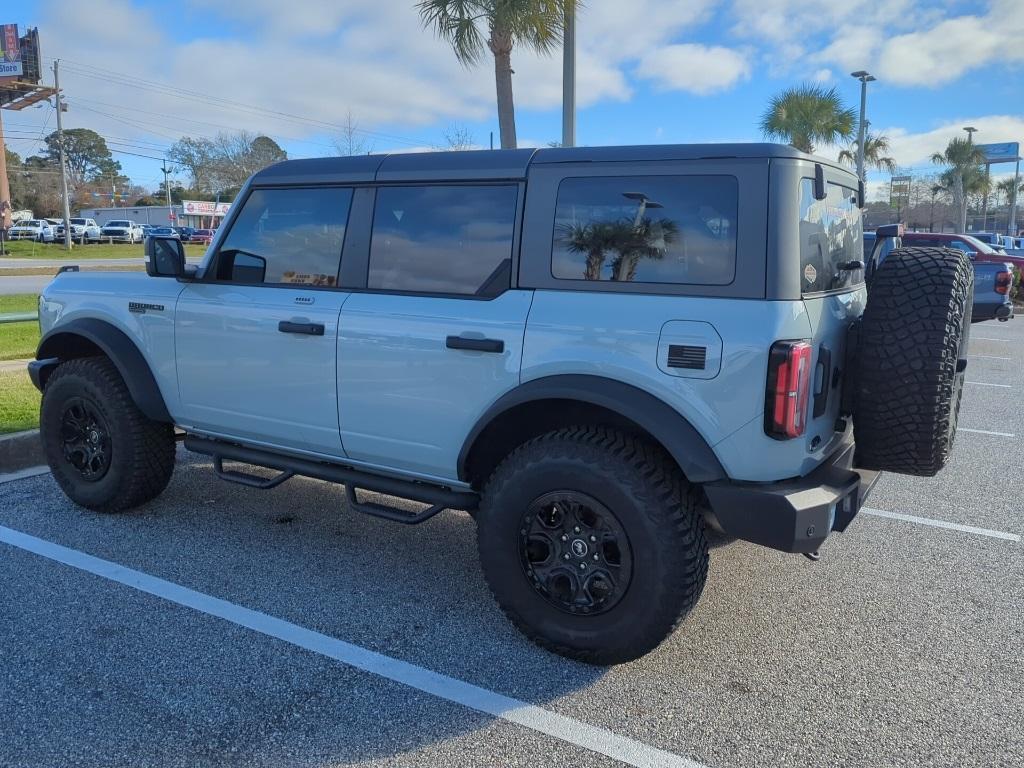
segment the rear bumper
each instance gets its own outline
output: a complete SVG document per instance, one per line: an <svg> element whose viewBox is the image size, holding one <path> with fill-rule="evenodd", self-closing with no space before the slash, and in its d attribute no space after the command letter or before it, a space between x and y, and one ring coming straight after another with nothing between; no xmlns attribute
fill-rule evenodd
<svg viewBox="0 0 1024 768"><path fill-rule="evenodd" d="M806 477L769 484L717 481L704 486L713 514L722 530L729 535L781 551L805 553L816 551L832 531L844 531L857 514L881 473L853 468L854 444L849 443Z"/></svg>
<svg viewBox="0 0 1024 768"><path fill-rule="evenodd" d="M1000 296L998 299L987 300L987 299L980 300L976 299L972 312L972 322L980 322L988 320L997 319L1006 320L1012 318L1014 314L1014 307L1012 301L1008 298Z"/></svg>

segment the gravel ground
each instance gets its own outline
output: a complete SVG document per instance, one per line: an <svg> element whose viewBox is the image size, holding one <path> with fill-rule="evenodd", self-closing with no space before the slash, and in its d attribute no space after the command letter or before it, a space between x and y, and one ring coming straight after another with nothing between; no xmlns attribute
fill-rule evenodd
<svg viewBox="0 0 1024 768"><path fill-rule="evenodd" d="M683 626L655 652L636 662L605 670L567 661L533 647L508 625L490 598L476 562L473 522L466 516L447 512L413 529L348 513L341 489L308 479L262 493L216 481L205 458L182 454L172 485L160 499L131 514L104 517L71 506L47 474L0 485L0 525L86 552L583 721L715 768L755 766L1019 766L1024 763L1024 661L1024 543L865 515L826 544L818 563L741 543L714 549L705 596ZM214 618L0 543L0 766L26 766L606 765L612 762L595 753L450 703ZM868 503L874 508L1023 535L1024 423L1019 406L1024 380L1024 323L975 325L972 353L1013 360L972 359L967 380L1011 385L1014 389L968 386L960 426L1015 434L1012 438L961 432L950 466L936 479L884 476Z"/></svg>

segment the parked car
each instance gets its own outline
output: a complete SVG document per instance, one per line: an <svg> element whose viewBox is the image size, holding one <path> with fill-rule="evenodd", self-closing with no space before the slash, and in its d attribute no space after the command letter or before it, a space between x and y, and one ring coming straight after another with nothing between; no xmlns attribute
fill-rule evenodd
<svg viewBox="0 0 1024 768"><path fill-rule="evenodd" d="M105 224L101 229L101 239L110 239L116 242L121 242L134 243L142 241L143 237L143 230L141 225L129 220L113 220Z"/></svg>
<svg viewBox="0 0 1024 768"><path fill-rule="evenodd" d="M974 298L971 316L972 323L996 319L1003 321L1011 319L1014 315L1014 308L1012 299L1013 267L1006 263L971 260L974 276ZM919 233L906 233L902 225L889 225L877 229L878 244L874 251L875 264L880 263L892 251L914 242L914 236ZM941 243L935 243L933 247L952 247ZM869 257L869 281L872 261Z"/></svg>
<svg viewBox="0 0 1024 768"><path fill-rule="evenodd" d="M987 244L977 239L974 235L939 233L914 232L905 234L903 238L904 245L915 246L941 245L959 250L966 253L973 261L1003 263L1010 263L1018 270L1024 270L1024 258L997 251Z"/></svg>
<svg viewBox="0 0 1024 768"><path fill-rule="evenodd" d="M189 242L210 245L216 231L212 229L207 229L195 229L192 233Z"/></svg>
<svg viewBox="0 0 1024 768"><path fill-rule="evenodd" d="M8 229L7 236L7 240L33 240L39 242L53 242L55 238L55 234L53 226L46 220L34 219L23 220L13 225Z"/></svg>
<svg viewBox="0 0 1024 768"><path fill-rule="evenodd" d="M191 241L191 238L195 230L191 227L185 226L175 226L174 228L178 233L181 241L187 243Z"/></svg>
<svg viewBox="0 0 1024 768"><path fill-rule="evenodd" d="M180 239L149 237L145 273L61 273L45 288L40 305L42 339L28 372L42 393L41 441L56 484L77 504L107 513L128 510L159 496L173 475L177 424L188 450L209 455L220 478L252 488L272 488L299 473L346 485L349 510L407 524L421 523L447 508L473 510L483 574L506 615L532 639L565 656L603 665L633 659L657 646L698 602L709 568L706 527L785 552L816 553L831 533L849 527L882 470L934 476L950 456L963 385L972 274L967 256L952 250L904 248L890 252L865 285L860 184L847 167L783 145L720 145L560 148L365 156L286 161L261 170L247 182L199 269L187 264ZM361 497L364 490L425 503L420 509ZM226 460L275 469L271 477L225 468Z"/></svg>
<svg viewBox="0 0 1024 768"><path fill-rule="evenodd" d="M993 232L970 232L969 235L975 239L986 244L986 245L993 246L1000 245L1001 236Z"/></svg>
<svg viewBox="0 0 1024 768"><path fill-rule="evenodd" d="M152 236L167 238L180 239L180 234L172 227L151 227L147 233L147 237Z"/></svg>
<svg viewBox="0 0 1024 768"><path fill-rule="evenodd" d="M71 218L69 221L70 227L71 239L82 244L99 240L102 231L93 218ZM56 229L55 234L57 240L64 240L64 226L62 222Z"/></svg>

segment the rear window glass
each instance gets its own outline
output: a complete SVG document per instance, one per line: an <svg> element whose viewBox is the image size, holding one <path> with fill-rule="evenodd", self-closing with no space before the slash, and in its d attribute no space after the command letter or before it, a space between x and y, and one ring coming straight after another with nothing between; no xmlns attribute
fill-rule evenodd
<svg viewBox="0 0 1024 768"><path fill-rule="evenodd" d="M828 182L826 200L814 199L814 183L812 179L802 179L800 190L800 221L799 225L801 284L803 293L811 293L840 290L854 287L864 282L864 269L842 269L852 262L863 262L864 256L861 210L857 205L857 193L853 189Z"/></svg>
<svg viewBox="0 0 1024 768"><path fill-rule="evenodd" d="M735 277L738 203L738 182L733 176L634 176L570 178L560 184L557 200L551 269L553 277L560 279L670 284L723 285L731 283Z"/></svg>

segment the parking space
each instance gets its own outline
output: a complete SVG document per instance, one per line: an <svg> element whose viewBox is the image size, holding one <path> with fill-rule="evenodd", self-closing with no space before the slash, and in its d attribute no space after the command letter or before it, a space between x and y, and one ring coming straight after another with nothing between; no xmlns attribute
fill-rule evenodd
<svg viewBox="0 0 1024 768"><path fill-rule="evenodd" d="M218 482L205 458L182 454L170 489L156 502L122 517L91 514L69 504L46 473L0 484L0 539L0 585L0 746L0 765L529 765L612 765L609 753L635 765L1019 766L1024 763L1021 640L1024 635L1024 415L1024 322L974 325L967 385L953 461L938 478L883 477L869 502L871 509L904 517L863 514L846 533L828 540L819 563L741 543L714 548L708 584L695 612L661 648L636 662L605 670L576 664L533 647L507 623L489 596L476 560L474 523L466 516L448 512L412 529L347 512L342 489L312 480L296 480L264 493ZM43 543L17 543L17 531ZM140 572L108 567L82 554Z"/></svg>

